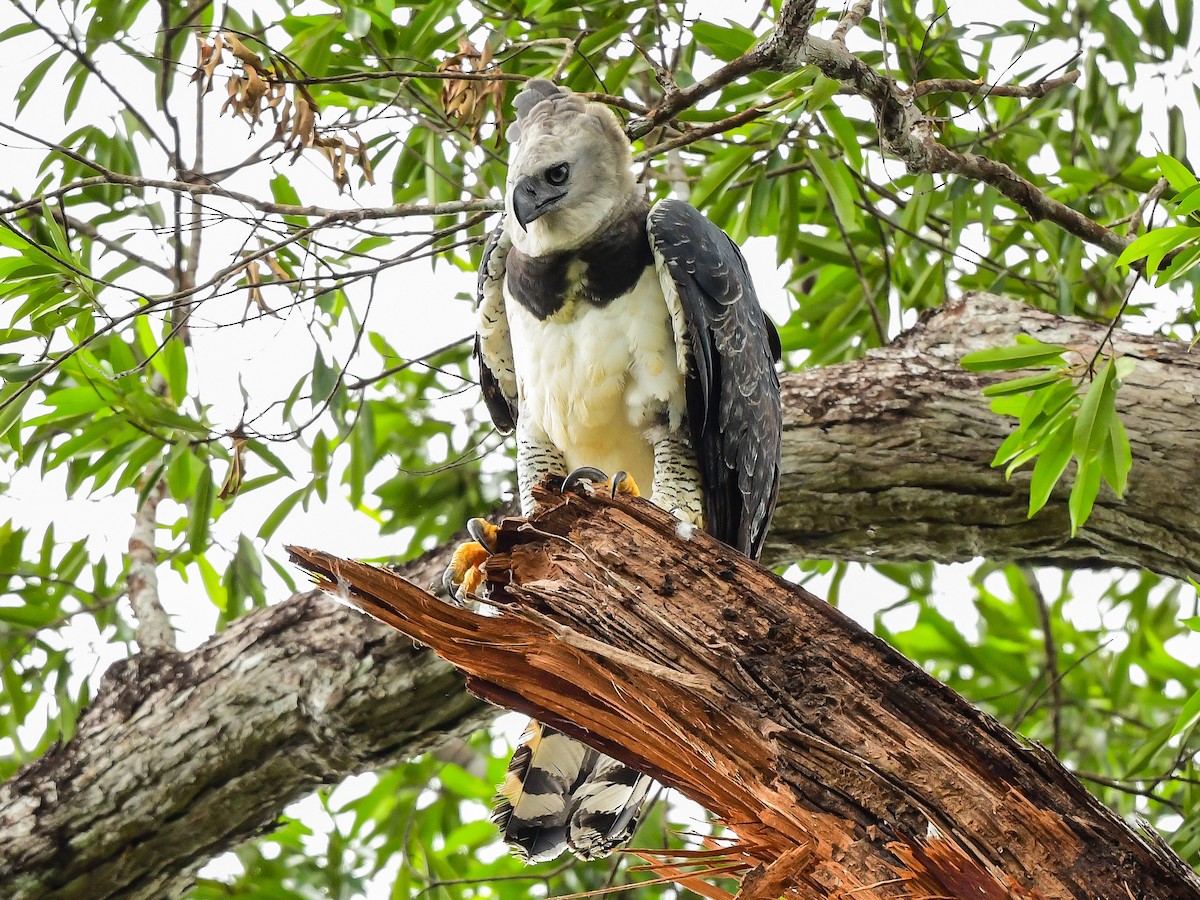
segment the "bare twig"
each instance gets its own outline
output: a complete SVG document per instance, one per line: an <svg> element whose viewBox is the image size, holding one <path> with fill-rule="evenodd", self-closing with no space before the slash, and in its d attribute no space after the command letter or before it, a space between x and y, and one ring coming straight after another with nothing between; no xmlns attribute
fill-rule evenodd
<svg viewBox="0 0 1200 900"><path fill-rule="evenodd" d="M1168 180L1164 177L1158 180L1128 219L1129 223L1126 233L1128 236L1135 237L1141 228L1146 211L1150 206L1158 202L1169 185Z"/></svg>
<svg viewBox="0 0 1200 900"><path fill-rule="evenodd" d="M1061 689L1061 677L1059 671L1057 646L1054 639L1050 609L1032 568L1026 565L1021 565L1020 570L1026 585L1036 600L1040 617L1045 655L1046 675L1050 692L1051 705L1052 749L1056 756L1061 755L1062 737L1062 715L1063 701Z"/></svg>
<svg viewBox="0 0 1200 900"><path fill-rule="evenodd" d="M857 250L837 212L835 204L830 201L829 209L837 229L849 256L863 292L863 296L869 310L880 346L885 346L888 342L887 328L881 311L877 302L875 293L870 284L863 269Z"/></svg>
<svg viewBox="0 0 1200 900"><path fill-rule="evenodd" d="M918 82L912 86L912 94L914 98L933 93L965 93L969 95L983 94L990 96L1035 99L1043 97L1052 91L1064 86L1074 84L1080 77L1080 70L1074 70L1058 78L1036 82L1030 85L992 85L980 80L940 78Z"/></svg>

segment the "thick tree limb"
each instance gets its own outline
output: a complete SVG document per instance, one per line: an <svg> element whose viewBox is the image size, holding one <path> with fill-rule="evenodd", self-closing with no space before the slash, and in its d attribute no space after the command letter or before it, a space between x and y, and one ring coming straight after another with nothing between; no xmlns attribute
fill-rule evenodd
<svg viewBox="0 0 1200 900"><path fill-rule="evenodd" d="M346 774L396 762L483 724L494 711L463 693L461 677L429 653L314 591L241 620L190 654L143 653L113 666L104 677L96 703L80 719L76 736L66 745L55 748L0 787L0 895L7 900L137 898L153 900L180 895L207 859L270 827L287 803ZM424 584L437 566L426 565L411 570Z"/></svg>
<svg viewBox="0 0 1200 900"><path fill-rule="evenodd" d="M785 426L783 483L765 557L773 564L804 557L868 561L930 559L947 562L977 557L1071 566L1128 566L1180 577L1200 574L1200 508L1192 501L1191 486L1200 483L1200 424L1193 411L1200 406L1200 359L1182 342L1115 332L1112 346L1138 363L1117 394L1118 411L1129 433L1135 462L1124 501L1103 488L1092 517L1076 539L1071 539L1066 501L1071 479L1065 477L1047 507L1031 520L1027 516L1029 471L1020 471L1008 482L988 464L1016 421L991 412L979 391L995 377L970 374L957 363L966 352L1010 342L1017 333L1079 349L1081 362L1090 359L1103 339L1107 326L1033 310L992 295L975 295L927 315L920 325L889 346L852 363L795 373L784 378Z"/></svg>
<svg viewBox="0 0 1200 900"><path fill-rule="evenodd" d="M626 502L542 490L534 518L505 520L485 573L498 616L481 615L439 600L384 569L295 548L292 558L322 578L321 584L440 653L468 675L468 688L488 700L529 713L649 773L716 813L738 833L741 858L761 873L753 896L856 897L985 897L1200 898L1200 879L1170 851L1133 833L1042 748L1028 745L825 602L779 579L704 533L680 541L674 519L641 499Z"/></svg>
<svg viewBox="0 0 1200 900"><path fill-rule="evenodd" d="M447 732L484 722L493 711L461 694L459 679L356 614L309 595L252 614L190 654L143 656L112 668L73 740L22 771L0 789L0 897L72 896L87 878L87 896L160 897L187 883L204 860L269 826L287 802L324 783L411 756ZM1200 571L1200 513L1187 501L1200 477L1197 455L1200 364L1181 343L1115 332L1116 348L1138 358L1138 365L1117 396L1134 446L1134 466L1125 502L1103 493L1091 521L1076 540L1069 540L1064 489L1032 521L1026 518L1026 476L1018 473L1010 484L987 463L1013 422L989 412L978 392L984 381L956 363L966 351L1008 342L1018 332L1094 350L1104 327L981 296L937 310L892 346L852 363L785 376L786 429L782 499L768 551L772 564L798 558L883 560L993 558L1082 566L1127 565L1177 575ZM418 585L434 584L447 558L444 550L430 554L408 574ZM291 535L315 543L321 536Z"/></svg>

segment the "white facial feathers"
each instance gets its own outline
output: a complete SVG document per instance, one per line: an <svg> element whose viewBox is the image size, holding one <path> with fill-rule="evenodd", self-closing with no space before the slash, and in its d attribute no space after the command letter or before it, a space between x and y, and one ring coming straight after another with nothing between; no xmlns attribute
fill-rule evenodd
<svg viewBox="0 0 1200 900"><path fill-rule="evenodd" d="M614 112L541 78L529 81L514 103L518 119L509 127L510 155L506 191L507 230L518 250L533 256L580 247L623 209L636 189L630 145ZM519 191L524 197L513 205Z"/></svg>

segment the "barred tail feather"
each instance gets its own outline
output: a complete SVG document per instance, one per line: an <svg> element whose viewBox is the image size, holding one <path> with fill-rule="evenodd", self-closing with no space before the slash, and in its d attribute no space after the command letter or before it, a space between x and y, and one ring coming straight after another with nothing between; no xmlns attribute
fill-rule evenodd
<svg viewBox="0 0 1200 900"><path fill-rule="evenodd" d="M604 857L627 842L636 829L642 808L651 784L651 779L613 758L598 753L597 763L592 773L574 794L567 845L575 855L586 860Z"/></svg>
<svg viewBox="0 0 1200 900"><path fill-rule="evenodd" d="M499 787L492 818L512 852L529 864L553 859L568 849L585 860L606 856L629 839L634 831L651 779L549 727L531 720L510 763L503 783Z"/></svg>

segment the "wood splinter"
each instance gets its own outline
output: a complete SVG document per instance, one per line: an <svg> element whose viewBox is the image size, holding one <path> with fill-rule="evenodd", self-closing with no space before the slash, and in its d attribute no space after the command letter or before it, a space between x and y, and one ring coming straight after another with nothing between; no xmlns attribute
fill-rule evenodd
<svg viewBox="0 0 1200 900"><path fill-rule="evenodd" d="M741 900L782 896L878 898L903 897L1200 898L1200 880L1162 844L1138 835L1078 783L1046 749L1025 742L827 604L700 532L679 540L673 518L640 499L540 491L537 516L501 522L497 551L485 564L492 616L451 605L384 568L292 546L292 560L316 576L319 585L433 649L466 674L469 689L488 701L524 712L646 772L707 808L735 831L740 842L721 856L743 880ZM669 876L672 865L660 861L651 868Z"/></svg>

